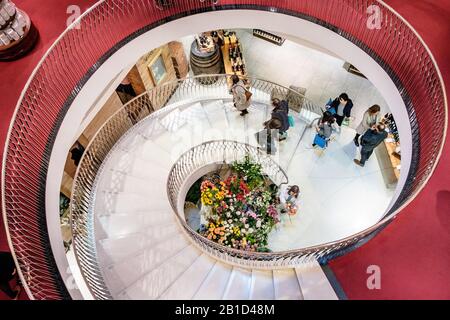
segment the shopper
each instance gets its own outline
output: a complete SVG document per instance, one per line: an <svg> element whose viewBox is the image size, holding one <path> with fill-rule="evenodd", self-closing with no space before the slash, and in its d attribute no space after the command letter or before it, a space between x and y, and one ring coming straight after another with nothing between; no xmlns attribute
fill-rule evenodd
<svg viewBox="0 0 450 320"><path fill-rule="evenodd" d="M272 100L272 104L274 108L272 112L276 112L281 111L286 112L284 113L289 114L289 106L288 101L284 100L281 100L277 98L275 98Z"/></svg>
<svg viewBox="0 0 450 320"><path fill-rule="evenodd" d="M351 115L351 111L353 107L353 103L346 93L342 93L339 97L334 100L329 106L328 110L332 112L333 113L337 123L340 128L345 118L349 118Z"/></svg>
<svg viewBox="0 0 450 320"><path fill-rule="evenodd" d="M387 129L383 123L378 123L366 132L361 138L361 160L354 159L354 161L358 166L364 167L365 163L370 157L372 154L374 149L388 137L388 134L385 129Z"/></svg>
<svg viewBox="0 0 450 320"><path fill-rule="evenodd" d="M12 299L17 299L20 292L20 286L17 286L14 291L10 286L10 282L17 277L17 272L13 258L10 252L0 252L0 290L4 292L6 295Z"/></svg>
<svg viewBox="0 0 450 320"><path fill-rule="evenodd" d="M279 141L282 141L287 139L287 132L290 127L289 118L289 109L287 101L283 100L281 101L277 99L274 99L272 103L273 103L274 108L271 115L271 119L275 119L279 121L281 123L281 127L279 130Z"/></svg>
<svg viewBox="0 0 450 320"><path fill-rule="evenodd" d="M298 186L294 185L289 187L285 187L280 190L280 195L279 195L281 207L281 212L283 213L287 213L290 215L294 215L297 213L300 206L300 199L299 201L300 190Z"/></svg>
<svg viewBox="0 0 450 320"><path fill-rule="evenodd" d="M359 139L361 135L362 135L368 130L381 121L381 115L380 111L381 109L379 105L374 105L368 109L364 114L363 119L359 125L356 129L357 134L356 135L354 139L354 142L357 147L359 147Z"/></svg>
<svg viewBox="0 0 450 320"><path fill-rule="evenodd" d="M329 111L325 111L322 118L320 119L318 123L315 127L318 135L322 138L323 138L327 143L330 138L333 130L333 125L334 125L336 121L334 117ZM314 148L317 144L315 143L316 139L315 139L312 145Z"/></svg>
<svg viewBox="0 0 450 320"><path fill-rule="evenodd" d="M241 111L241 116L245 116L248 112L247 109L250 105L250 100L248 92L243 82L236 74L231 77L233 85L230 91L230 92L233 96L233 100L235 108L240 111Z"/></svg>

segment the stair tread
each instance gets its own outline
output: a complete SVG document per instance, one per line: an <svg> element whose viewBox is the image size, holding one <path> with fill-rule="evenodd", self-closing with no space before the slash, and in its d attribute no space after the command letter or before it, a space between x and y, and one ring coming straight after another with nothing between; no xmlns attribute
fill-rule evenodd
<svg viewBox="0 0 450 320"><path fill-rule="evenodd" d="M273 300L275 297L273 279L273 275L272 271L260 270L252 270L251 282L250 297L251 300Z"/></svg>
<svg viewBox="0 0 450 320"><path fill-rule="evenodd" d="M197 300L218 300L222 299L231 275L232 267L226 264L216 261L216 263L206 279L193 298Z"/></svg>
<svg viewBox="0 0 450 320"><path fill-rule="evenodd" d="M275 292L275 298L278 300L303 300L303 298L301 290L295 270L291 268L288 269L274 270L273 271L274 284Z"/></svg>
<svg viewBox="0 0 450 320"><path fill-rule="evenodd" d="M156 299L175 281L189 268L201 254L200 251L191 246L187 246L182 251L168 259L162 264L155 268L144 277L127 288L126 291L127 296L133 299Z"/></svg>
<svg viewBox="0 0 450 320"><path fill-rule="evenodd" d="M315 263L302 266L295 269L296 271L299 282L302 289L302 293L305 300L339 300L334 290L328 280L326 276L323 272L319 264L316 261Z"/></svg>
<svg viewBox="0 0 450 320"><path fill-rule="evenodd" d="M230 279L223 298L225 300L248 300L250 296L250 290L251 278L252 274L251 271L239 268L234 267L231 274Z"/></svg>
<svg viewBox="0 0 450 320"><path fill-rule="evenodd" d="M195 294L215 264L215 260L204 254L202 254L171 286L160 297L160 299L181 300L187 300L192 298Z"/></svg>

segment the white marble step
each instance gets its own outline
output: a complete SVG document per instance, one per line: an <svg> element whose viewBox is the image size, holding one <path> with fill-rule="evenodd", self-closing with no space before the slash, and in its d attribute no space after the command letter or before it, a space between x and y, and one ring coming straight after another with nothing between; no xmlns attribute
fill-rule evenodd
<svg viewBox="0 0 450 320"><path fill-rule="evenodd" d="M287 169L290 162L296 153L298 148L301 147L301 141L303 134L306 129L306 124L301 121L296 121L295 127L289 129L287 139L279 143L279 152L280 160L279 164L281 164L282 168Z"/></svg>
<svg viewBox="0 0 450 320"><path fill-rule="evenodd" d="M95 203L95 210L96 214L103 215L118 213L129 213L137 211L140 212L146 211L150 212L163 209L168 212L172 211L165 189L160 189L156 190L151 190L146 194L142 194L118 192L111 193L111 192L103 190L98 190Z"/></svg>
<svg viewBox="0 0 450 320"><path fill-rule="evenodd" d="M136 255L118 263L102 269L111 292L115 298L123 299L126 289L131 286L141 282L143 278L161 265L166 263L174 256L185 250L190 244L181 234L177 234L168 240L150 247L138 255Z"/></svg>
<svg viewBox="0 0 450 320"><path fill-rule="evenodd" d="M155 159L155 157L144 157L141 150L144 145L139 145L134 151L129 151L119 146L114 148L104 165L102 175L99 180L99 185L105 184L106 185L111 182L111 171L118 171L118 173L127 173L135 177L150 180L161 180L165 178L160 174L160 170L167 170L167 163L163 160ZM163 152L160 158L164 157Z"/></svg>
<svg viewBox="0 0 450 320"><path fill-rule="evenodd" d="M192 299L212 270L215 265L215 260L207 255L203 253L190 267L185 271L183 273L158 299L171 300L188 300Z"/></svg>
<svg viewBox="0 0 450 320"><path fill-rule="evenodd" d="M208 121L208 118L202 105L200 102L194 104L187 107L179 108L180 110L183 109L181 112L181 116L185 119L187 124L199 121L203 122L204 121Z"/></svg>
<svg viewBox="0 0 450 320"><path fill-rule="evenodd" d="M320 263L315 262L295 269L301 287L304 300L339 300L335 292L319 264Z"/></svg>
<svg viewBox="0 0 450 320"><path fill-rule="evenodd" d="M250 300L271 300L275 299L274 286L273 279L273 275L272 271L260 270L252 270L251 282L250 295Z"/></svg>
<svg viewBox="0 0 450 320"><path fill-rule="evenodd" d="M226 103L223 105L226 114L226 118L228 125L228 129L226 132L226 140L233 140L235 141L246 142L247 131L246 128L246 122L248 115L244 117L240 115L240 111L235 108L232 102Z"/></svg>
<svg viewBox="0 0 450 320"><path fill-rule="evenodd" d="M158 119L159 123L169 132L174 132L178 130L181 127L186 124L186 118L182 116L181 111L177 108L168 113L168 114L163 116Z"/></svg>
<svg viewBox="0 0 450 320"><path fill-rule="evenodd" d="M203 107L207 115L211 127L217 131L222 132L228 129L228 124L224 107L223 101L219 100L215 100L217 101L207 102L202 104Z"/></svg>
<svg viewBox="0 0 450 320"><path fill-rule="evenodd" d="M183 153L187 151L196 146L195 141L193 141L194 132L190 131L194 128L187 123L173 132L166 133L154 138L152 141L153 143L165 151L169 156L169 160L171 164L174 164L180 157Z"/></svg>
<svg viewBox="0 0 450 320"><path fill-rule="evenodd" d="M151 271L147 273L137 281L127 287L123 294L119 295L119 299L123 295L130 299L136 300L150 300L157 299L187 271L202 255L202 253L191 245L186 247L181 251L174 255L169 259L166 259L164 263L155 268Z"/></svg>
<svg viewBox="0 0 450 320"><path fill-rule="evenodd" d="M95 228L100 228L104 231L105 237L114 237L137 233L143 230L146 230L150 228L158 228L167 225L176 223L174 213L168 212L163 213L150 211L144 213L124 214L116 214L108 216L98 217L98 224Z"/></svg>
<svg viewBox="0 0 450 320"><path fill-rule="evenodd" d="M104 173L97 189L97 190L102 191L112 192L133 193L147 195L155 191L159 194L161 190L165 190L167 182L167 177L161 174L153 173L151 178L150 174L144 177L139 177L125 174L121 172L109 170ZM153 171L146 168L141 168L133 171L143 173L147 171Z"/></svg>
<svg viewBox="0 0 450 320"><path fill-rule="evenodd" d="M150 162L149 168L152 168L151 165L154 165L169 172L169 170L173 164L170 153L169 153L164 149L152 141L148 140L135 151L134 154L139 157L149 162Z"/></svg>
<svg viewBox="0 0 450 320"><path fill-rule="evenodd" d="M153 118L147 118L137 125L135 129L132 130L135 130L140 135L147 139L151 139L151 138L159 135L167 131L167 130L157 119Z"/></svg>
<svg viewBox="0 0 450 320"><path fill-rule="evenodd" d="M249 113L246 117L248 122L247 123L248 131L249 131L254 134L255 133L263 129L263 123L268 120L270 119L270 114L268 114L268 106L263 104L252 104L248 109Z"/></svg>
<svg viewBox="0 0 450 320"><path fill-rule="evenodd" d="M291 268L287 269L273 270L273 280L275 291L275 299L280 300L303 300L303 296L301 290L295 270Z"/></svg>
<svg viewBox="0 0 450 320"><path fill-rule="evenodd" d="M131 131L123 137L119 142L117 147L121 150L127 151L130 153L134 152L136 150L144 144L146 144L144 143L150 139L139 133L139 131Z"/></svg>
<svg viewBox="0 0 450 320"><path fill-rule="evenodd" d="M229 265L216 261L214 266L193 298L195 300L219 300L223 298L225 291L230 280L231 273L233 268Z"/></svg>
<svg viewBox="0 0 450 320"><path fill-rule="evenodd" d="M223 300L248 300L250 296L251 282L252 276L252 272L248 270L234 267L231 274L228 284L223 297Z"/></svg>
<svg viewBox="0 0 450 320"><path fill-rule="evenodd" d="M125 174L131 175L137 178L147 179L158 180L162 178L158 170L149 170L149 168L160 167L150 161L141 158L132 153L122 150L116 149L112 152L114 152L114 157L111 157L105 164L100 181L105 180L103 175L108 176L112 170L118 174ZM106 180L105 183L109 183Z"/></svg>
<svg viewBox="0 0 450 320"><path fill-rule="evenodd" d="M168 225L160 225L148 228L133 234L112 237L98 240L97 243L98 247L102 249L102 252L106 255L102 265L103 267L107 267L113 264L121 263L128 259L141 254L146 250L150 249L152 246L156 246L162 243L170 241L172 237L176 236L180 231L179 226L172 223Z"/></svg>

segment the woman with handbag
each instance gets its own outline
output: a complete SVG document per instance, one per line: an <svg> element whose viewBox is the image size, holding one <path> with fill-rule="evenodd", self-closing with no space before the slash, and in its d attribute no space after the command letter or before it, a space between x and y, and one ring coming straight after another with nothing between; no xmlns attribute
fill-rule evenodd
<svg viewBox="0 0 450 320"><path fill-rule="evenodd" d="M374 105L368 109L364 114L363 119L359 125L356 129L357 134L354 138L354 142L357 147L359 147L360 146L359 139L361 135L362 135L375 125L381 121L381 112L380 114L381 109L379 105Z"/></svg>
<svg viewBox="0 0 450 320"><path fill-rule="evenodd" d="M287 139L287 132L291 125L291 123L289 117L289 111L288 102L284 100L281 101L275 98L272 102L274 108L271 115L271 119L277 119L281 123L281 127L279 129L279 141L282 141Z"/></svg>
<svg viewBox="0 0 450 320"><path fill-rule="evenodd" d="M236 75L234 75L231 77L233 85L230 91L230 92L233 96L233 100L235 108L241 112L240 116L244 116L249 113L246 109L250 107L251 100L251 96L252 94L246 89L244 84L242 80Z"/></svg>

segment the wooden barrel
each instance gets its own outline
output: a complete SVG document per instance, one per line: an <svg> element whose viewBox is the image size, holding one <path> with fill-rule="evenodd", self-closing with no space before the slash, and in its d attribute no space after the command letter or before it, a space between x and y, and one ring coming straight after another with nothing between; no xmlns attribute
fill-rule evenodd
<svg viewBox="0 0 450 320"><path fill-rule="evenodd" d="M194 75L222 74L223 74L224 70L224 66L220 48L216 43L215 50L210 52L202 52L198 49L197 42L198 41L194 41L191 46L190 63ZM200 79L199 81L203 84L214 83L217 81L217 77L212 77L207 79Z"/></svg>

